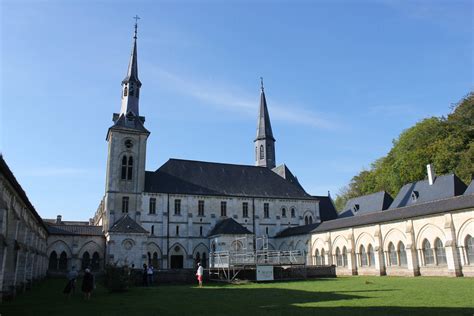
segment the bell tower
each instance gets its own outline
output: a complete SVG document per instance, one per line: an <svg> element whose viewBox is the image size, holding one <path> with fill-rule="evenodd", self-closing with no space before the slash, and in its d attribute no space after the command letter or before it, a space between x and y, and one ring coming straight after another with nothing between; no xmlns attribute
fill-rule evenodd
<svg viewBox="0 0 474 316"><path fill-rule="evenodd" d="M263 82L263 78L261 78L261 82L260 105L259 115L257 123L257 133L255 141L254 139L255 155L255 165L272 169L276 166L275 147L275 140L273 136L267 104L265 95Z"/></svg>

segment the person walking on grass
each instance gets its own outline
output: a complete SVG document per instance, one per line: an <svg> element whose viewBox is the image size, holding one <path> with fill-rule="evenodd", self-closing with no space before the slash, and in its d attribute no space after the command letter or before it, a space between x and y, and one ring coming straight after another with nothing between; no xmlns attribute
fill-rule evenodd
<svg viewBox="0 0 474 316"><path fill-rule="evenodd" d="M67 294L67 298L69 299L71 295L75 293L75 290L76 280L78 276L78 272L75 270L75 266L72 266L72 269L68 272L67 277L68 281L63 291L64 294Z"/></svg>
<svg viewBox="0 0 474 316"><path fill-rule="evenodd" d="M94 288L94 276L91 274L90 269L86 268L85 271L85 273L83 277L82 286L82 291L84 294L84 298L87 300L89 300L92 292Z"/></svg>
<svg viewBox="0 0 474 316"><path fill-rule="evenodd" d="M198 264L198 268L196 273L197 279L199 283L199 287L202 288L203 284L202 285L203 281L203 274L204 270L201 264L199 262Z"/></svg>

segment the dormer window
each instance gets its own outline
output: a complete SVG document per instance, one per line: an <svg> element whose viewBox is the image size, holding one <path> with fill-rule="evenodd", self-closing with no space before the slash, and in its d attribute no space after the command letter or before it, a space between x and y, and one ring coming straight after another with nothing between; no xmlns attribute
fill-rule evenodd
<svg viewBox="0 0 474 316"><path fill-rule="evenodd" d="M360 205L359 204L355 204L353 207L353 211L356 212L360 209Z"/></svg>
<svg viewBox="0 0 474 316"><path fill-rule="evenodd" d="M413 191L411 194L411 198L413 202L416 202L419 196L419 192L417 191Z"/></svg>

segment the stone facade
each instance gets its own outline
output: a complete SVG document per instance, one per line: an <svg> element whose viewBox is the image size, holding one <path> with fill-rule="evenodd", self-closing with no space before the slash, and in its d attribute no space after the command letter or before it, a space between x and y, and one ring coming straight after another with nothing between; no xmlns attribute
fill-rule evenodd
<svg viewBox="0 0 474 316"><path fill-rule="evenodd" d="M46 255L47 239L48 233L46 227L32 205L29 201L25 193L17 181L1 156L0 157L0 266L0 299L5 298L12 297L28 288L36 281L45 277L48 263Z"/></svg>

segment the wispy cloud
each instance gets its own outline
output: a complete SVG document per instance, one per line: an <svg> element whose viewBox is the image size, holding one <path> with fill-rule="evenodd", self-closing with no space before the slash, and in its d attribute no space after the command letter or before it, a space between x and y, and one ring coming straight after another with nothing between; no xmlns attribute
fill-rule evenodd
<svg viewBox="0 0 474 316"><path fill-rule="evenodd" d="M160 85L187 95L192 97L208 105L222 109L232 111L236 111L248 115L254 116L256 107L256 97L250 97L248 92L243 91L238 87L215 82L207 82L204 80L199 80L185 79L184 77L159 68L154 68L154 76L160 83ZM270 113L273 120L278 120L290 123L299 124L322 129L335 129L338 127L334 120L325 118L322 114L307 110L300 106L291 104L284 104L267 97L268 102L271 103Z"/></svg>

